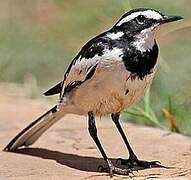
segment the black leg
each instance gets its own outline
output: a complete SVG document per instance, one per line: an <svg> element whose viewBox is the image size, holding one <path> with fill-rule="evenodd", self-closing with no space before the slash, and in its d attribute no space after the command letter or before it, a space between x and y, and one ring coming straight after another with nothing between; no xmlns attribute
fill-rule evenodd
<svg viewBox="0 0 191 180"><path fill-rule="evenodd" d="M108 165L110 176L111 178L115 172L117 174L128 175L130 171L130 170L125 169L121 169L114 166L110 160L108 158L98 138L97 133L97 129L96 127L94 114L91 112L89 112L88 115L88 129L91 136L96 144L104 159L107 163ZM106 169L101 166L100 167L101 170Z"/></svg>
<svg viewBox="0 0 191 180"><path fill-rule="evenodd" d="M161 163L158 161L144 161L138 160L137 156L136 156L131 147L123 130L120 124L119 119L120 113L112 113L111 115L112 119L121 135L123 139L123 141L124 141L129 153L129 157L128 159L124 159L120 158L116 161L120 161L122 165L127 165L130 167L128 168L141 167L145 168L156 167L165 167L157 163Z"/></svg>

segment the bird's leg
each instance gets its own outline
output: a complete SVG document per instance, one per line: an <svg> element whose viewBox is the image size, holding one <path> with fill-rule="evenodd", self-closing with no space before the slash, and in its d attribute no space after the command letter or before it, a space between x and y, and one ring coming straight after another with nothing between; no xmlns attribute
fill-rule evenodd
<svg viewBox="0 0 191 180"><path fill-rule="evenodd" d="M164 166L160 165L160 162L158 161L146 161L138 160L137 156L136 156L131 147L123 130L120 124L119 119L120 113L112 113L111 115L112 119L121 135L123 139L123 141L124 141L129 153L129 158L127 159L123 159L121 158L117 159L117 163L119 160L121 163L121 165L126 165L130 168L142 167L143 168L158 167L162 167Z"/></svg>
<svg viewBox="0 0 191 180"><path fill-rule="evenodd" d="M110 177L112 177L114 173L115 174L128 175L131 171L127 169L122 169L115 167L112 163L108 158L98 138L97 134L97 130L95 122L95 118L93 112L89 112L88 115L88 128L90 135L93 139L102 155L104 159L107 163L108 164L108 168L103 168L103 166L99 166L98 169L107 171L108 170L110 174Z"/></svg>

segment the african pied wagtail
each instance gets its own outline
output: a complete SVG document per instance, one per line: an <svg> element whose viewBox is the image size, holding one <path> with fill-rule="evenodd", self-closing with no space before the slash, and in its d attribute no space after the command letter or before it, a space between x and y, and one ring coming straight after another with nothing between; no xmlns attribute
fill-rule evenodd
<svg viewBox="0 0 191 180"><path fill-rule="evenodd" d="M95 37L85 44L79 53L73 60L65 74L64 80L46 92L44 94L48 96L60 93L60 98L59 103L24 129L5 147L4 151L13 151L22 146L28 146L32 144L49 128L66 114L71 113L81 115L88 115L88 129L90 134L108 165L107 169L112 177L114 173L119 174L127 174L131 171L129 169L136 166L143 167L150 167L155 166L159 167L158 161L143 161L139 160L131 148L119 122L120 113L139 101L144 95L145 91L150 85L154 76L156 68L158 55L158 46L155 39L155 33L162 24L183 19L179 16L167 16L153 9L139 8L130 11L123 15L111 29ZM97 136L97 130L95 122L95 116L105 115L110 113L112 119L119 131L124 141L129 152L129 159L117 159L124 165L128 165L128 169L123 169L114 166L107 156Z"/></svg>

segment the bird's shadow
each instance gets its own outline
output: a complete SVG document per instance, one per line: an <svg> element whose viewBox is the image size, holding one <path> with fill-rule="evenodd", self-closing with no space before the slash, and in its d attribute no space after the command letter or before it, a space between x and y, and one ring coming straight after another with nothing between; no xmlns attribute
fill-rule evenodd
<svg viewBox="0 0 191 180"><path fill-rule="evenodd" d="M98 170L98 165L101 165L106 166L106 165L105 161L101 158L92 157L86 156L78 155L67 153L56 151L54 151L42 148L22 148L24 149L20 149L13 152L16 153L32 156L37 157L39 157L45 159L53 160L62 165L68 166L68 167L83 171L93 172L97 172ZM116 160L112 159L110 159L114 162Z"/></svg>
<svg viewBox="0 0 191 180"><path fill-rule="evenodd" d="M107 167L107 165L103 159L101 158L92 157L86 156L78 155L67 153L56 151L54 151L42 148L23 148L15 151L13 152L16 153L32 156L37 157L39 157L44 159L48 159L53 160L62 165L68 166L68 167L83 171L90 172L98 172L98 166L100 165L104 167ZM147 168L140 167L136 167L131 170L142 170ZM151 168L155 168L160 167L166 168L168 168L167 167L160 165L156 166ZM116 159L110 159L113 163L114 164L116 163Z"/></svg>

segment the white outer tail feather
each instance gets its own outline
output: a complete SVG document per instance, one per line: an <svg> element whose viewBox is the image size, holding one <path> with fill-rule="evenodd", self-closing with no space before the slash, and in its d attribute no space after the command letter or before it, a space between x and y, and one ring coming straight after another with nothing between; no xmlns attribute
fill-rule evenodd
<svg viewBox="0 0 191 180"><path fill-rule="evenodd" d="M4 151L13 151L17 149L22 146L28 146L32 144L36 141L37 141L40 136L48 129L66 114L64 112L63 110L62 112L58 110L57 106L54 106L53 108L48 111L36 120L34 121L30 124L12 139L9 144L5 147Z"/></svg>

